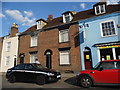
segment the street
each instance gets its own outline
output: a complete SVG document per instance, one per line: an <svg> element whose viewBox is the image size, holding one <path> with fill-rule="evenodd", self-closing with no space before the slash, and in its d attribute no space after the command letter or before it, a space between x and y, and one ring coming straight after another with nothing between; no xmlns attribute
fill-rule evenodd
<svg viewBox="0 0 120 90"><path fill-rule="evenodd" d="M2 75L2 90L7 89L13 89L11 90L18 88L16 89L20 88L25 89L23 88L28 89L26 88L31 89L40 89L44 88L42 89L49 88L49 89L52 88L52 90L55 89L60 89L67 88L76 89L87 90L91 90L96 89L94 90L98 89L107 90L107 89L112 90L118 90L119 89L120 90L120 87L112 86L94 86L90 88L83 88L79 86L76 85L75 76L75 74L62 74L62 79L57 82L48 83L44 85L37 85L36 83L30 82L20 82L10 83L6 80L5 75Z"/></svg>

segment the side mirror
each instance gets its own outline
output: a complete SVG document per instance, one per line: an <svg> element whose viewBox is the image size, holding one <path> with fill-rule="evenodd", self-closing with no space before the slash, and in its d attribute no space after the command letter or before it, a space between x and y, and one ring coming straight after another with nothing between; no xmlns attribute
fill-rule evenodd
<svg viewBox="0 0 120 90"><path fill-rule="evenodd" d="M97 69L99 70L97 71L102 71L103 69L103 67L101 67Z"/></svg>

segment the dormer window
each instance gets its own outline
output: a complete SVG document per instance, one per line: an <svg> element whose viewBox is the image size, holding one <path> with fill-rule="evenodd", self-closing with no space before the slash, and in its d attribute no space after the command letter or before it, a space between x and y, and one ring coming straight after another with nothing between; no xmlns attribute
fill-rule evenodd
<svg viewBox="0 0 120 90"><path fill-rule="evenodd" d="M95 7L95 14L97 15L105 13L105 5L99 5Z"/></svg>
<svg viewBox="0 0 120 90"><path fill-rule="evenodd" d="M102 14L106 12L106 2L99 2L94 5L95 14L97 15Z"/></svg>
<svg viewBox="0 0 120 90"><path fill-rule="evenodd" d="M41 29L42 27L42 21L38 21L37 24L37 29Z"/></svg>
<svg viewBox="0 0 120 90"><path fill-rule="evenodd" d="M42 29L44 25L45 26L47 23L44 19L40 19L36 21L37 23L37 29Z"/></svg>
<svg viewBox="0 0 120 90"><path fill-rule="evenodd" d="M73 15L72 12L68 11L62 14L63 16L63 23L67 23L71 21L73 19Z"/></svg>

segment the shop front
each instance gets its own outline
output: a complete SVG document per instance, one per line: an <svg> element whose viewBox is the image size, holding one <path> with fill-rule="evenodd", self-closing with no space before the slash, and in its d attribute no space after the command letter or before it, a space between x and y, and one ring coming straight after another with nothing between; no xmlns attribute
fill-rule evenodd
<svg viewBox="0 0 120 90"><path fill-rule="evenodd" d="M95 44L94 46L98 48L99 50L99 52L100 56L99 54L100 58L101 61L106 60L113 60L120 59L120 42L113 42L111 43L107 43Z"/></svg>

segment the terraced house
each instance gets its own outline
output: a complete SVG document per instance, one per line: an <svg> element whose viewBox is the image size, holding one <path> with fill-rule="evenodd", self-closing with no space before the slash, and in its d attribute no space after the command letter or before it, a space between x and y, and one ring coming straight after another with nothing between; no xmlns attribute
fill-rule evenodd
<svg viewBox="0 0 120 90"><path fill-rule="evenodd" d="M31 27L20 35L19 44L19 56L20 58L18 63L34 63L36 59L37 58L40 63L45 66L49 68L56 69L62 71L68 72L68 71L72 72L74 71L78 71L81 69L80 52L79 40L79 36L78 31L79 33L78 24L76 21L77 18L74 16L76 16L76 12L74 11L68 11L64 13L63 12L61 17L53 18L52 14L48 16L47 20L42 19L36 20L37 24Z"/></svg>
<svg viewBox="0 0 120 90"><path fill-rule="evenodd" d="M17 63L18 48L18 34L19 36L18 29L18 25L14 23L12 26L9 34L3 37L2 36L2 40L0 44L1 44L0 47L1 48L2 46L1 52L2 50L1 55L1 66L0 71L2 72L6 72L8 68L10 68L16 65Z"/></svg>
<svg viewBox="0 0 120 90"><path fill-rule="evenodd" d="M107 60L111 60L120 59L120 4L108 4L105 2L98 2L100 3L96 3L93 7L93 9L87 10L85 15L84 16L87 16L83 18L79 21L80 33L80 47L81 53L82 69L90 69L94 66L100 61ZM83 16L80 12L79 16L80 15Z"/></svg>

